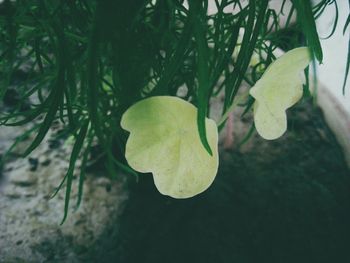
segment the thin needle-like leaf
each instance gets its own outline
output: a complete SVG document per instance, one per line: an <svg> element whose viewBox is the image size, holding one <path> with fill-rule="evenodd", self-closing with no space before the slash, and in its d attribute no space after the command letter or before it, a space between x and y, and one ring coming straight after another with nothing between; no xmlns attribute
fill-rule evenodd
<svg viewBox="0 0 350 263"><path fill-rule="evenodd" d="M67 182L66 189L65 203L64 210L64 216L61 222L61 226L67 218L70 199L71 190L72 186L73 176L75 165L75 164L80 153L84 142L89 125L89 121L87 119L82 126L77 136L76 141L74 145L70 159L69 167L67 173L65 177Z"/></svg>
<svg viewBox="0 0 350 263"><path fill-rule="evenodd" d="M198 129L201 141L203 145L209 154L213 156L213 153L207 139L206 130L206 124L205 119L207 115L207 111L210 95L210 87L208 57L208 48L206 40L206 36L205 32L203 28L203 23L201 15L204 13L201 11L194 21L194 31L198 52L197 60L198 80L198 110L197 119ZM193 4L192 8L197 8L199 7Z"/></svg>

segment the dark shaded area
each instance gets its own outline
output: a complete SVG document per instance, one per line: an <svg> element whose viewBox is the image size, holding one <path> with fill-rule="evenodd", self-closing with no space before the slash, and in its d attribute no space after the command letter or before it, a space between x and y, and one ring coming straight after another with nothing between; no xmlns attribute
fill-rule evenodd
<svg viewBox="0 0 350 263"><path fill-rule="evenodd" d="M39 163L38 158L33 158L29 157L28 160L28 161L30 165L30 171L34 172L35 171L37 170Z"/></svg>
<svg viewBox="0 0 350 263"><path fill-rule="evenodd" d="M290 115L289 132L282 138L276 141L264 141L255 134L250 150L226 152L221 153L220 169L214 184L204 193L197 197L185 200L177 200L160 195L154 186L151 175L141 176L138 184L132 186L130 199L127 203L123 214L112 229L108 229L91 251L91 255L83 261L100 262L150 262L154 263L161 262L255 262L283 263L308 262L350 262L350 213L350 175L339 147L323 121L320 112L308 105L297 107Z"/></svg>

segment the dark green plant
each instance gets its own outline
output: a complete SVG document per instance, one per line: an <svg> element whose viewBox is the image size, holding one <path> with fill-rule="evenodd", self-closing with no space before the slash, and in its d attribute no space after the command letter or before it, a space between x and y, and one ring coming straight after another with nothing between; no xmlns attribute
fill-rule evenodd
<svg viewBox="0 0 350 263"><path fill-rule="evenodd" d="M182 0L136 0L132 1L114 0L89 1L85 0L49 0L13 1L5 0L0 6L0 97L7 96L11 86L19 97L18 103L13 107L1 112L0 125L17 126L33 123L32 128L15 142L22 140L30 134L35 134L35 139L22 156L27 156L40 144L54 122L59 121L64 129L63 134L74 136L75 140L67 173L57 191L66 183L66 199L63 222L67 215L76 160L82 158L77 206L79 206L82 194L85 169L91 147L97 140L102 149L108 171L113 175L120 171L136 174L125 162L124 151L127 134L120 127L121 116L129 106L146 97L157 95L176 95L180 86L186 86L188 91L184 98L198 107L198 127L203 146L210 152L205 133L204 120L209 110L209 99L225 90L224 115L232 104L243 81L253 86L268 65L275 59L274 51L278 46L287 49L307 45L316 59L322 62L322 52L314 21L330 5L338 6L336 1L324 0L313 6L306 0L292 0L292 8L288 9L284 0L280 10L269 9L267 0L251 0L244 5L237 0L214 0L218 12L213 15L207 15L208 0L189 1L189 8ZM250 63L253 53L259 54L259 63L251 67ZM282 13L288 17L286 25L279 25L279 18ZM247 112L251 107L253 99L249 98L245 106ZM298 14L297 22L292 24L291 19L293 12ZM25 71L25 78L19 81L17 75ZM240 29L245 29L241 41ZM235 12L227 12L226 8L231 8ZM234 52L239 54L235 57L231 56ZM223 75L223 82L218 82Z"/></svg>

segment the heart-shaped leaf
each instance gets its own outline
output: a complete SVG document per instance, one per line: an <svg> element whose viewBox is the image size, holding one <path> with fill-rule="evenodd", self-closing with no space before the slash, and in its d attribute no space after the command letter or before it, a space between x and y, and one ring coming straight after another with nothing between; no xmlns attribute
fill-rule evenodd
<svg viewBox="0 0 350 263"><path fill-rule="evenodd" d="M203 146L200 139L197 126L197 108L188 102L176 97L166 96L157 96L142 100L133 105L123 114L121 122L122 128L130 132L130 135L127 142L125 156L130 166L137 171L144 173L152 172L155 184L160 193L176 198L188 198L198 194L206 190L212 183L216 175L218 167L218 137L217 126L213 120L206 119L206 131L209 144L213 152L211 157Z"/></svg>

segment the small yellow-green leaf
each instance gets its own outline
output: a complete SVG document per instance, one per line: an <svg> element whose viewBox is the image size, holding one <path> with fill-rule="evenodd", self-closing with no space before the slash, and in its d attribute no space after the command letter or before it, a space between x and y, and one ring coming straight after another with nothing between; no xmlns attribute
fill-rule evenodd
<svg viewBox="0 0 350 263"><path fill-rule="evenodd" d="M250 89L250 95L255 98L254 109L254 118L255 126L259 134L264 138L270 140L276 139L283 135L287 129L287 121L286 110L301 99L303 92L303 87L302 72L307 67L310 62L311 58L308 48L304 47L291 50L276 60L269 66L260 80L256 83L254 87Z"/></svg>
<svg viewBox="0 0 350 263"><path fill-rule="evenodd" d="M122 115L121 126L130 133L126 146L126 151L125 156L128 163L134 170L144 173L152 172L155 184L160 193L176 198L188 198L196 195L206 190L212 183L216 175L218 167L218 137L217 126L213 120L206 119L206 131L209 144L213 152L212 156L208 154L202 144L198 133L197 122L197 108L188 102L176 97L166 96L157 96L142 100L132 106Z"/></svg>

